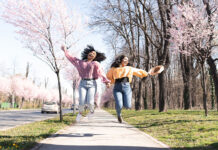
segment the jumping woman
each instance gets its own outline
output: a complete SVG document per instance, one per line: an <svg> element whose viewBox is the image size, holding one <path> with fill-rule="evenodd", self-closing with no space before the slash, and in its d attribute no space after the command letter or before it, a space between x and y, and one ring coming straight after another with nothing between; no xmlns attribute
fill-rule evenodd
<svg viewBox="0 0 218 150"><path fill-rule="evenodd" d="M149 73L144 70L131 67L128 61L128 57L127 57L124 55L119 55L112 64L110 69L107 74L107 77L110 81L111 79L111 84L116 84L114 85L113 94L115 99L115 103L118 120L121 124L122 122L121 111L123 106L128 109L132 108L131 107L132 91L130 85L133 75L134 75L141 78L148 76L150 73L150 75L154 75L161 72L163 68L163 67L158 66L153 69L150 70ZM156 69L155 72L154 74L154 69Z"/></svg>
<svg viewBox="0 0 218 150"><path fill-rule="evenodd" d="M96 82L97 78L101 78L104 84L105 83L108 87L110 84L110 80L107 79L104 73L100 64L100 62L106 59L104 53L97 52L94 48L93 46L88 45L84 50L81 55L82 56L82 60L79 59L75 57L69 55L68 51L65 46L60 47L64 52L67 58L77 69L81 78L81 80L79 86L79 112L76 118L77 123L78 122L80 121L85 104L87 104L92 115L94 112L94 100L97 87Z"/></svg>

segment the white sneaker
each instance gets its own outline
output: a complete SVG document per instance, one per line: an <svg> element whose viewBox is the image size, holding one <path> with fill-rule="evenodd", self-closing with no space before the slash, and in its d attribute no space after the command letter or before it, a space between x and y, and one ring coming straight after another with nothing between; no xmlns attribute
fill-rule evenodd
<svg viewBox="0 0 218 150"><path fill-rule="evenodd" d="M76 118L76 122L80 122L82 116L79 112Z"/></svg>

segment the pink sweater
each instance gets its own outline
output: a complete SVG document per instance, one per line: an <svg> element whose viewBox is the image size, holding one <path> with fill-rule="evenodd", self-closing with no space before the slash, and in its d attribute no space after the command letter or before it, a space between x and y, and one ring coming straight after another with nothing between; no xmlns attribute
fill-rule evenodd
<svg viewBox="0 0 218 150"><path fill-rule="evenodd" d="M81 78L84 79L90 79L94 78L95 79L101 78L104 83L108 83L111 81L107 79L105 74L104 73L102 68L101 67L99 62L95 61L88 62L83 60L81 60L75 57L70 56L68 52L69 51L65 51L65 55L67 58L77 69Z"/></svg>

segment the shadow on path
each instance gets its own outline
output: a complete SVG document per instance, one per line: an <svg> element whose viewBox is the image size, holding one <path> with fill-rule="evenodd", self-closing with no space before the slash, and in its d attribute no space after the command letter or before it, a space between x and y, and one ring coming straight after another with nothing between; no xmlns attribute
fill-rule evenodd
<svg viewBox="0 0 218 150"><path fill-rule="evenodd" d="M143 147L127 146L96 146L98 145L94 146L93 145L81 146L71 146L67 145L69 146L63 145L51 145L47 144L42 146L48 147L50 148L46 150L170 150L166 148L157 148L147 147Z"/></svg>
<svg viewBox="0 0 218 150"><path fill-rule="evenodd" d="M79 146L63 145L59 145L45 144L41 145L44 147L49 147L49 148L45 150L170 150L167 148L161 148L145 147L128 146L101 146L95 145ZM170 148L173 150L216 150L216 148L213 148L213 146L218 145L218 143L214 143L210 145L205 147L192 147L176 148Z"/></svg>

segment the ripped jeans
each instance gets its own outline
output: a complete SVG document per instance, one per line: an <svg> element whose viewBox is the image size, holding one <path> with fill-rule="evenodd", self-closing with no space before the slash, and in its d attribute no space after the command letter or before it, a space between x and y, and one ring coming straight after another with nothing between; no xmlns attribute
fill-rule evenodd
<svg viewBox="0 0 218 150"><path fill-rule="evenodd" d="M84 110L85 105L86 103L91 113L92 112L93 114L94 110L94 103L95 95L97 87L96 80L81 80L79 86L79 111L81 114Z"/></svg>

